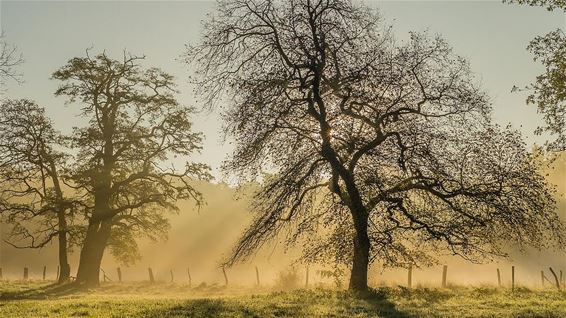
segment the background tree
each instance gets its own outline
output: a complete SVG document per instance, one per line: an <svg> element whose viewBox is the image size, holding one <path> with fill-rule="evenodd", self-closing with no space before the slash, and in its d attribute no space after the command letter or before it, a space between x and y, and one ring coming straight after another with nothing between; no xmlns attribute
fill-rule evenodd
<svg viewBox="0 0 566 318"><path fill-rule="evenodd" d="M334 251L336 259L351 264L350 289L367 290L368 263L376 259L395 266L404 265L431 257L426 248L446 250L469 259L504 254L504 242L545 246L564 239L550 190L533 163L517 133L490 123L491 109L487 98L475 84L467 62L453 53L445 41L415 34L403 45L398 45L387 29L381 28L377 14L366 7L342 0L248 1L219 1L217 14L205 22L203 38L197 45L188 47L187 62L196 69L196 92L210 108L223 102L226 133L234 138L236 149L224 167L244 180L257 179L263 171L273 173L266 177L252 204L256 217L235 248L228 264L244 259L283 229L290 229L288 238L292 242L305 235L321 233L329 234L309 251Z"/></svg>
<svg viewBox="0 0 566 318"><path fill-rule="evenodd" d="M6 79L11 79L20 82L21 80L21 75L16 71L16 67L22 63L23 63L23 59L22 55L17 52L17 48L13 45L10 44L5 41L5 35L3 32L0 36L0 87L4 87Z"/></svg>
<svg viewBox="0 0 566 318"><path fill-rule="evenodd" d="M536 129L535 133L540 134L547 133L557 138L548 143L548 148L553 151L562 151L566 150L566 36L563 29L558 29L543 36L538 36L530 42L527 48L534 56L534 60L542 63L545 68L544 72L536 77L536 81L532 84L526 87L530 93L527 99L527 104L532 104L537 106L539 112L543 114L545 125ZM557 10L566 12L566 2L561 0L511 0L504 2L512 3L527 4L533 6L541 6L545 7L550 11Z"/></svg>
<svg viewBox="0 0 566 318"><path fill-rule="evenodd" d="M566 4L564 1L560 0L504 0L504 2L509 3L526 4L532 6L541 6L547 8L547 10L551 11L555 9L566 9Z"/></svg>
<svg viewBox="0 0 566 318"><path fill-rule="evenodd" d="M42 248L54 239L58 239L58 248L60 272L59 283L67 282L71 273L68 261L68 237L71 232L74 212L80 206L78 200L64 193L63 176L67 157L60 151L62 138L45 115L44 109L30 100L5 100L0 106L0 212L3 221L12 226L7 243L19 248Z"/></svg>
<svg viewBox="0 0 566 318"><path fill-rule="evenodd" d="M175 201L182 199L194 199L199 205L203 202L200 193L190 185L190 178L208 179L209 175L207 165L186 162L184 168L177 170L169 159L179 156L186 157L201 149L201 134L192 132L189 117L191 110L178 104L174 97L173 77L155 68L143 69L138 63L144 58L124 55L123 60L113 60L104 53L92 56L74 58L53 74L53 78L63 82L56 92L56 96L66 96L71 103L77 102L81 103L81 115L89 120L87 126L73 129L72 144L78 151L77 162L72 171L74 184L92 198L87 214L88 224L80 257L77 279L79 284L94 285L99 284L99 273L102 256L107 245L111 244L112 250L119 259L126 261L136 257L137 247L134 238L141 235L153 238L164 236L169 226L163 210L176 210Z"/></svg>

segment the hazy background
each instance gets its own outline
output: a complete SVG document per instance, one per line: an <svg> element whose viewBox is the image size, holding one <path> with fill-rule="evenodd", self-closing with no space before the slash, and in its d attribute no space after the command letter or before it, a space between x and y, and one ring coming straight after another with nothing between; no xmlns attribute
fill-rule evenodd
<svg viewBox="0 0 566 318"><path fill-rule="evenodd" d="M198 40L201 20L214 9L214 1L126 1L122 2L82 1L0 1L0 23L8 42L16 45L23 54L25 62L21 67L25 81L22 85L10 84L4 97L33 99L44 106L58 129L66 133L75 125L80 125L82 120L76 116L78 109L53 96L58 83L48 78L71 57L84 56L86 49L92 47L93 54L105 50L110 57L120 58L124 50L134 54L147 56L145 65L159 67L177 77L179 101L187 105L196 105L187 81L190 72L180 60L185 44ZM542 8L502 4L498 1L365 1L369 5L379 8L386 24L392 24L399 41L405 39L410 30L442 34L452 45L456 53L468 58L482 85L492 98L495 120L504 125L508 123L522 131L528 144L543 143L546 138L531 133L542 121L534 108L525 106L525 94L510 92L514 85L521 87L531 82L542 69L525 49L529 41L534 37L565 26L566 18L557 12L551 14ZM200 188L209 204L199 212L182 202L180 215L171 217L172 228L168 242L143 243L141 261L127 269L123 269L125 279L147 279L147 266L153 266L158 279L169 280L169 270L173 269L177 281L187 280L186 269L190 265L193 282L223 282L222 272L217 268L222 255L228 252L250 217L244 201L234 201L234 190L218 181L225 181L219 171L220 162L231 149L229 143L222 143L219 118L217 113L199 113L194 116L195 129L205 134L204 151L193 159L210 164L217 179L216 184L203 184ZM55 246L38 251L16 250L1 243L0 248L0 264L6 276L21 276L22 266L29 266L32 276L39 276L44 264L48 266L48 273L54 274L56 263ZM229 270L229 277L232 282L246 284L255 282L254 266L258 265L263 281L272 278L294 258L294 252L284 253L278 244L272 244L252 261ZM518 281L533 284L540 281L540 269L552 266L566 270L566 256L547 251L533 252L514 258ZM454 259L446 259L450 263L449 278L453 282L495 283L495 268L500 267L505 280L509 280L509 263L473 265ZM372 268L374 283L380 280L405 283L405 272L384 270L377 265ZM439 267L415 272L412 281L438 283L441 271ZM552 173L551 179L563 193L566 188L565 166L563 161ZM116 265L108 253L101 266L114 278ZM561 214L565 215L566 207L561 197ZM76 272L76 262L72 262L72 272ZM311 282L318 277L311 272Z"/></svg>

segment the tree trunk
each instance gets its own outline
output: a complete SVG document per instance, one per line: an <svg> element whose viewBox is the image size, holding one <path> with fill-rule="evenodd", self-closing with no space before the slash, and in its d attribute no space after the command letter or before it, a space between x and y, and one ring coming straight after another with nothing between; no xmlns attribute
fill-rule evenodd
<svg viewBox="0 0 566 318"><path fill-rule="evenodd" d="M47 153L43 147L42 155L47 158L49 166L50 176L54 186L58 203L57 213L58 225L58 235L57 233L58 240L59 264L58 283L61 284L68 282L70 278L70 266L68 262L68 248L67 233L68 233L66 216L67 208L64 203L65 202L59 179L58 171L54 161L50 154Z"/></svg>
<svg viewBox="0 0 566 318"><path fill-rule="evenodd" d="M67 249L67 241L66 232L61 232L63 233L59 233L58 240L59 238L59 261L60 271L58 281L59 284L65 283L69 281L70 277L70 266L68 262Z"/></svg>
<svg viewBox="0 0 566 318"><path fill-rule="evenodd" d="M331 127L326 118L326 106L321 94L320 86L324 65L319 65L319 69L315 72L313 80L312 96L308 100L308 108L309 114L319 122L320 128L320 136L322 140L321 154L328 162L332 168L332 172L334 192L340 195L343 202L348 205L352 216L356 233L354 240L354 250L353 261L349 285L349 289L355 291L364 292L368 290L367 278L368 274L370 242L368 235L368 220L369 216L351 171L348 170L332 146L331 137ZM347 199L341 191L338 182L338 178L341 178L344 183L347 194ZM318 111L315 106L315 102L318 107Z"/></svg>
<svg viewBox="0 0 566 318"><path fill-rule="evenodd" d="M368 220L367 216L353 215L356 231L356 235L354 239L354 250L352 267L349 285L349 290L364 292L368 290L368 277L369 257L370 243L367 230L368 228Z"/></svg>
<svg viewBox="0 0 566 318"><path fill-rule="evenodd" d="M353 178L339 160L335 152L331 147L328 141L323 146L323 154L331 164L334 176L342 178L345 184L347 193L346 197L338 190L334 192L339 194L344 203L348 205L354 224L355 231L353 260L349 285L349 290L364 292L368 290L367 278L368 274L370 243L368 233L368 225L369 215L365 208L359 192ZM339 189L337 181L334 188Z"/></svg>
<svg viewBox="0 0 566 318"><path fill-rule="evenodd" d="M81 251L77 276L77 283L89 287L95 287L99 285L99 276L102 258L107 243L110 236L111 224L111 220L107 220L103 221L90 221L83 247Z"/></svg>
<svg viewBox="0 0 566 318"><path fill-rule="evenodd" d="M95 187L94 200L94 208L93 215L90 217L87 231L81 252L77 276L77 283L86 287L95 287L100 284L99 280L101 263L104 251L111 233L112 218L109 214L110 191L111 185L110 169L105 165L105 171L100 177L100 183Z"/></svg>
<svg viewBox="0 0 566 318"><path fill-rule="evenodd" d="M67 225L65 217L65 211L63 211L58 213L58 236L59 262L60 270L58 278L58 283L60 284L68 282L70 277L70 266L68 262L68 254L67 249L68 245L67 240Z"/></svg>

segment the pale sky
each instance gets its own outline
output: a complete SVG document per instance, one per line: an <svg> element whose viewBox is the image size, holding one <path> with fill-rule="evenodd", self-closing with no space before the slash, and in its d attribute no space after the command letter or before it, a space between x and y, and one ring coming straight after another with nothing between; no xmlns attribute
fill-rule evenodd
<svg viewBox="0 0 566 318"><path fill-rule="evenodd" d="M20 68L25 80L23 85L9 84L6 97L31 99L44 106L59 130L69 131L72 126L80 124L82 119L76 117L78 107L64 106L64 98L57 98L53 95L58 83L50 78L51 74L74 56L84 56L86 48L93 47L93 53L105 50L111 57L120 58L124 50L146 57L145 65L159 67L176 76L180 94L178 98L181 103L195 106L187 79L190 74L186 66L178 60L186 44L197 40L200 33L200 21L214 9L214 1L142 1L107 2L97 1L67 1L63 2L43 1L0 1L1 28L6 34L7 41L17 46L24 56L25 62ZM562 13L550 13L541 8L503 4L498 1L448 1L365 1L371 6L380 8L386 23L393 25L395 33L400 40L404 39L409 31L428 31L432 34L441 34L453 46L456 53L469 59L473 70L492 99L495 119L500 124L510 123L524 133L528 144L544 142L544 138L533 136L532 132L540 122L540 116L534 108L525 106L525 94L511 93L512 85L525 86L543 70L525 49L531 38L559 28L565 28L566 20ZM216 171L231 146L221 143L217 114L200 114L194 117L195 130L203 132L206 138L203 153L194 159L209 163Z"/></svg>

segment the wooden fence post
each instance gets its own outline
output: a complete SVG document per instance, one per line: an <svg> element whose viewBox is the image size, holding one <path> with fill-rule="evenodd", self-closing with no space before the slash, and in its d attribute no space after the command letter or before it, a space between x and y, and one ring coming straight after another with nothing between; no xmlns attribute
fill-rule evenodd
<svg viewBox="0 0 566 318"><path fill-rule="evenodd" d="M150 283L154 283L155 281L152 269L150 268L152 267L148 267L148 269L149 279Z"/></svg>
<svg viewBox="0 0 566 318"><path fill-rule="evenodd" d="M56 277L56 281L59 281L60 269L59 265L57 266Z"/></svg>
<svg viewBox="0 0 566 318"><path fill-rule="evenodd" d="M512 278L511 276L512 284L512 292L514 292L515 286L515 266L512 266Z"/></svg>
<svg viewBox="0 0 566 318"><path fill-rule="evenodd" d="M498 283L498 287L501 287L501 280L500 271L498 267L497 269L497 275Z"/></svg>
<svg viewBox="0 0 566 318"><path fill-rule="evenodd" d="M540 271L541 275L541 284L543 288L544 286L544 279L545 281L544 271L542 270Z"/></svg>
<svg viewBox="0 0 566 318"><path fill-rule="evenodd" d="M443 266L442 279L442 288L446 288L447 284L446 282L447 278L447 265L445 265Z"/></svg>
<svg viewBox="0 0 566 318"><path fill-rule="evenodd" d="M103 281L106 282L107 282L108 278L105 272L101 267L100 270L102 272L103 276Z"/></svg>
<svg viewBox="0 0 566 318"><path fill-rule="evenodd" d="M259 286L260 284L259 273L258 268L259 267L255 266L256 280L256 285Z"/></svg>
<svg viewBox="0 0 566 318"><path fill-rule="evenodd" d="M563 272L564 271L560 270L560 282L563 286L564 285L563 276ZM0 278L1 280L1 276L0 274Z"/></svg>
<svg viewBox="0 0 566 318"><path fill-rule="evenodd" d="M189 288L190 288L192 284L192 280L190 271L190 267L187 267L187 271L189 282Z"/></svg>
<svg viewBox="0 0 566 318"><path fill-rule="evenodd" d="M412 264L410 264L408 270L407 286L408 288L412 288Z"/></svg>
<svg viewBox="0 0 566 318"><path fill-rule="evenodd" d="M2 269L0 266L0 280L3 280L3 276Z"/></svg>
<svg viewBox="0 0 566 318"><path fill-rule="evenodd" d="M174 280L174 276L173 271L174 270L170 269L170 272L171 282L175 281Z"/></svg>
<svg viewBox="0 0 566 318"><path fill-rule="evenodd" d="M305 288L307 288L309 283L309 268L307 264L306 271L305 286Z"/></svg>
<svg viewBox="0 0 566 318"><path fill-rule="evenodd" d="M222 269L225 281L225 286L229 285L228 284L228 278L226 273L225 268L226 267L222 266Z"/></svg>
<svg viewBox="0 0 566 318"><path fill-rule="evenodd" d="M46 279L46 267L44 264L43 270L43 274L42 276L44 282Z"/></svg>
<svg viewBox="0 0 566 318"><path fill-rule="evenodd" d="M553 267L549 267L549 269L553 276L554 276L555 282L557 289L560 289L560 283L558 277L555 272L552 268Z"/></svg>
<svg viewBox="0 0 566 318"><path fill-rule="evenodd" d="M121 284L122 280L122 275L121 268L119 267L117 267L117 270L118 282L120 282Z"/></svg>
<svg viewBox="0 0 566 318"><path fill-rule="evenodd" d="M24 267L23 276L23 280L28 280L29 276L28 273L29 275L28 268L26 267Z"/></svg>

